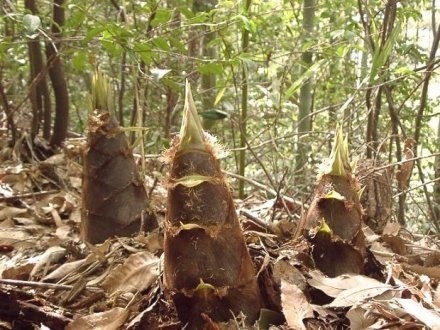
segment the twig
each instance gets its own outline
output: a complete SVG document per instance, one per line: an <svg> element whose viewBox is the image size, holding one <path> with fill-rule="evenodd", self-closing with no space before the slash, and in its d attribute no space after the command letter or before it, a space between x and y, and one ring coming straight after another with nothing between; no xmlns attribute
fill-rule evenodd
<svg viewBox="0 0 440 330"><path fill-rule="evenodd" d="M35 192L25 193L18 195L12 196L8 196L0 197L0 202L16 200L16 199L20 199L24 198L33 197L51 194L57 193L60 191L58 190L46 190L48 191L43 191Z"/></svg>
<svg viewBox="0 0 440 330"><path fill-rule="evenodd" d="M417 189L421 187L424 187L429 184L432 183L439 181L440 181L440 177L436 178L435 179L423 182L423 183L411 188L393 195L393 198L397 197L406 193L410 191L416 190Z"/></svg>
<svg viewBox="0 0 440 330"><path fill-rule="evenodd" d="M369 173L357 179L361 180L365 179L365 178L374 173L378 171L399 165L409 162L421 159L433 157L438 156L440 156L440 152L436 153L435 153L423 156L419 156L411 158L410 158L400 161L390 164L385 165L378 167L373 168Z"/></svg>
<svg viewBox="0 0 440 330"><path fill-rule="evenodd" d="M48 306L38 306L26 301L21 300L15 291L10 291L4 292L0 289L0 318L6 317L18 322L14 324L14 329L33 328L30 323L37 325L44 324L47 328L54 329L64 329L72 321L71 319L52 311L48 311Z"/></svg>
<svg viewBox="0 0 440 330"><path fill-rule="evenodd" d="M264 185L263 184L253 180L234 173L229 171L223 170L223 173L227 174L227 175L237 179L242 180L256 187L265 191L274 196L277 196L277 192L273 189ZM291 197L280 194L278 196L289 203L291 203L294 205L301 205L301 202L296 201L292 198ZM308 204L304 204L305 207L308 208Z"/></svg>
<svg viewBox="0 0 440 330"><path fill-rule="evenodd" d="M75 286L71 285L68 285L52 283L48 283L32 281L15 280L11 279L0 279L0 284L7 285L17 286L21 287L24 286L41 288L50 289L66 290L70 290ZM88 286L90 287L86 287L87 289L100 290L98 287Z"/></svg>
<svg viewBox="0 0 440 330"><path fill-rule="evenodd" d="M241 214L252 221L259 226L263 228L268 232L272 234L274 234L273 230L272 229L266 222L252 214L252 212L246 209L242 208L241 210L240 208L240 214Z"/></svg>

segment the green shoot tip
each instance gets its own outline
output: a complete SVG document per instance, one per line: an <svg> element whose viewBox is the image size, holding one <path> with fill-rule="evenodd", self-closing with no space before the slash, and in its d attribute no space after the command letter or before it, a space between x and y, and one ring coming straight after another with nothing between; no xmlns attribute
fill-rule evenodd
<svg viewBox="0 0 440 330"><path fill-rule="evenodd" d="M113 107L112 98L112 90L107 78L105 74L104 74L97 68L92 78L91 99L91 111L97 110L100 112L104 112L106 111L111 112Z"/></svg>
<svg viewBox="0 0 440 330"><path fill-rule="evenodd" d="M205 149L204 140L204 134L201 122L196 109L192 95L190 85L188 81L186 81L185 100L183 117L182 124L180 132L180 143L179 150L191 148Z"/></svg>

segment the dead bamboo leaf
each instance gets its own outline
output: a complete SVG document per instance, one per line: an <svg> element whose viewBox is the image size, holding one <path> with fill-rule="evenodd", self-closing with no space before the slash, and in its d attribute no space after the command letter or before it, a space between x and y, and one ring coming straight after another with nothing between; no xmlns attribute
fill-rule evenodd
<svg viewBox="0 0 440 330"><path fill-rule="evenodd" d="M35 265L30 275L31 280L39 270L43 268L44 276L47 271L47 268L52 264L56 262L65 255L66 251L67 250L59 246L53 246L49 248L40 256L39 255L38 261Z"/></svg>
<svg viewBox="0 0 440 330"><path fill-rule="evenodd" d="M106 278L102 284L102 287L110 294L117 292L134 292L143 290L151 286L159 275L158 267L159 259L148 251L137 253L132 255L125 260L124 264L115 267Z"/></svg>
<svg viewBox="0 0 440 330"><path fill-rule="evenodd" d="M44 281L53 280L57 280L62 278L76 270L86 262L86 259L80 259L82 260L78 260L62 264L61 266L57 268L52 272L44 277L42 280Z"/></svg>
<svg viewBox="0 0 440 330"><path fill-rule="evenodd" d="M404 299L396 298L395 300L404 308L406 312L416 319L422 322L431 329L436 330L440 330L440 313L435 311L429 310L417 302L411 299Z"/></svg>
<svg viewBox="0 0 440 330"><path fill-rule="evenodd" d="M129 311L120 307L116 307L112 309L105 312L97 313L78 318L70 323L66 328L66 330L118 330L125 322L128 316Z"/></svg>
<svg viewBox="0 0 440 330"><path fill-rule="evenodd" d="M301 330L306 328L303 321L306 318L310 318L314 316L312 307L311 306L304 294L295 284L291 284L281 279L281 298L282 310L287 322L288 326L294 329Z"/></svg>
<svg viewBox="0 0 440 330"><path fill-rule="evenodd" d="M333 278L327 277L320 272L316 270L310 272L311 279L307 281L309 285L322 291L327 295L335 298L340 295L344 291L350 289L376 287L384 285L384 284L374 279L370 278L366 276L354 274L346 274L338 276Z"/></svg>
<svg viewBox="0 0 440 330"><path fill-rule="evenodd" d="M26 213L27 211L27 209L12 207L7 206L0 210L0 221L2 221L8 218L11 218L20 214Z"/></svg>
<svg viewBox="0 0 440 330"><path fill-rule="evenodd" d="M377 280L375 284L369 281L365 283L361 283L357 286L343 291L335 298L336 299L327 306L335 308L340 307L350 307L369 300L370 299L380 296L385 293L389 292L393 289L390 285L384 284L378 281ZM387 299L384 296L383 299Z"/></svg>
<svg viewBox="0 0 440 330"><path fill-rule="evenodd" d="M360 330L367 329L377 321L377 317L373 317L372 313L368 310L361 306L354 306L346 313L346 317L349 319L350 323L350 329L353 330Z"/></svg>

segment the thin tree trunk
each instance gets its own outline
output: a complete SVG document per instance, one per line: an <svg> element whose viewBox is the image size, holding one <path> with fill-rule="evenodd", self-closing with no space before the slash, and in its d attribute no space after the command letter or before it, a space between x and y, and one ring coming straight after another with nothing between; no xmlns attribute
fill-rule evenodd
<svg viewBox="0 0 440 330"><path fill-rule="evenodd" d="M437 180L434 184L433 205L434 203L434 213L436 218L436 222L440 224L440 155L435 156L435 177ZM437 137L437 146L440 146L440 119L438 120ZM437 151L439 151L440 147Z"/></svg>
<svg viewBox="0 0 440 330"><path fill-rule="evenodd" d="M242 81L241 86L242 90L241 101L240 126L240 142L239 165L239 174L243 177L245 177L246 157L247 124L248 100L248 81L247 68L245 67L245 63L242 63ZM243 28L242 37L242 51L246 52L249 46L249 31ZM239 184L239 198L244 198L244 181L240 179ZM245 0L244 9L244 14L248 13L252 2L252 0Z"/></svg>
<svg viewBox="0 0 440 330"><path fill-rule="evenodd" d="M435 37L432 44L427 67L424 78L422 89L422 93L420 99L420 104L417 113L416 117L414 137L416 147L419 143L421 132L422 125L422 121L426 107L428 99L428 92L429 84L435 64L435 58L436 52L439 46L440 40L440 23L437 27L435 34ZM428 191L426 185L423 185L423 188L432 224L434 225L437 230L440 230L440 219L436 217L436 213L432 204L429 192ZM420 161L420 159L416 159L416 164L418 169L420 181L424 183L425 181ZM414 150L415 156L417 156L417 146Z"/></svg>
<svg viewBox="0 0 440 330"><path fill-rule="evenodd" d="M295 171L299 174L299 178L301 178L301 174L307 161L309 146L301 140L306 136L311 129L311 118L313 95L313 82L310 77L300 88L299 103L298 126L297 128L298 138L297 152L295 166ZM315 22L315 0L305 0L303 7L303 43L306 43L313 34ZM310 51L305 51L301 57L301 71L300 76L304 74L312 65L313 53Z"/></svg>
<svg viewBox="0 0 440 330"><path fill-rule="evenodd" d="M53 130L53 134L51 140L51 145L56 146L60 146L67 136L68 123L69 107L69 98L66 79L63 66L60 57L60 49L62 45L61 39L62 35L61 29L64 25L65 17L64 0L53 0L53 22L51 27L52 39L46 44L46 51L48 62L51 66L49 70L49 75L51 80L55 98L55 118Z"/></svg>
<svg viewBox="0 0 440 330"><path fill-rule="evenodd" d="M7 98L6 93L5 93L2 81L2 77L0 77L0 95L1 103L3 107L6 117L8 130L11 136L11 146L15 145L17 134L15 125L13 117L13 111L10 109Z"/></svg>
<svg viewBox="0 0 440 330"><path fill-rule="evenodd" d="M45 75L42 75L36 83L31 88L30 100L31 102L33 115L31 129L31 136L34 137L39 133L42 121L43 123L43 137L48 140L50 139L51 119L51 104L49 91ZM31 82L39 76L44 69L44 65L39 36L38 36L28 41L28 49L29 55L31 76L30 79ZM31 11L32 15L38 15L38 11L36 5L35 0L25 0L25 8Z"/></svg>

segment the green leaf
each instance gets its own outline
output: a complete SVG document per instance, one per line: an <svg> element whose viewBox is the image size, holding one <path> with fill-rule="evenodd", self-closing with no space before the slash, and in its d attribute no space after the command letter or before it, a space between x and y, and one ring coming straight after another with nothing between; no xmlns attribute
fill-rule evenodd
<svg viewBox="0 0 440 330"><path fill-rule="evenodd" d="M83 41L83 44L87 44L89 42L95 37L101 33L102 31L106 30L106 26L101 26L93 28L89 30L88 30L86 35Z"/></svg>
<svg viewBox="0 0 440 330"><path fill-rule="evenodd" d="M88 58L87 53L83 51L79 51L74 55L72 59L72 63L74 70L79 71L79 72L83 71L85 67L88 63Z"/></svg>
<svg viewBox="0 0 440 330"><path fill-rule="evenodd" d="M178 39L171 36L169 36L168 39L171 46L175 48L180 52L183 53L187 51L187 50L183 43L179 40Z"/></svg>
<svg viewBox="0 0 440 330"><path fill-rule="evenodd" d="M198 68L199 72L206 75L210 74L214 74L221 75L223 72L223 66L221 63L217 62L210 62L208 63L204 63L200 64Z"/></svg>
<svg viewBox="0 0 440 330"><path fill-rule="evenodd" d="M134 50L141 58L147 65L151 63L152 57L152 53L151 49L147 44L139 42L136 42L134 45Z"/></svg>
<svg viewBox="0 0 440 330"><path fill-rule="evenodd" d="M166 39L161 37L156 37L158 38L154 38L152 41L153 44L162 50L167 51L171 50L170 49L170 47Z"/></svg>
<svg viewBox="0 0 440 330"><path fill-rule="evenodd" d="M387 62L391 54L393 48L399 36L401 28L401 23L398 23L392 31L391 34L386 41L383 48L377 47L373 56L372 65L369 77L369 81L370 85L375 83L378 79L378 75L379 71L383 65ZM378 39L376 43L378 45Z"/></svg>
<svg viewBox="0 0 440 330"><path fill-rule="evenodd" d="M223 87L216 96L214 103L214 105L217 105L223 97L225 93L226 89L226 87Z"/></svg>
<svg viewBox="0 0 440 330"><path fill-rule="evenodd" d="M311 66L295 81L292 84L286 91L283 97L284 101L288 100L294 94L295 94L298 89L302 86L304 82L314 75L320 68L324 60L319 60L321 61L316 62Z"/></svg>
<svg viewBox="0 0 440 330"><path fill-rule="evenodd" d="M172 10L168 9L158 9L155 13L154 18L151 22L151 26L154 27L168 22L172 17Z"/></svg>
<svg viewBox="0 0 440 330"><path fill-rule="evenodd" d="M27 14L23 16L23 21L22 19L23 24L27 31L28 32L34 32L39 29L41 25L41 21L39 17L35 15Z"/></svg>
<svg viewBox="0 0 440 330"><path fill-rule="evenodd" d="M224 119L228 117L228 114L225 112L220 110L214 109L212 110L207 110L199 113L200 116L205 119L214 120L220 120Z"/></svg>
<svg viewBox="0 0 440 330"><path fill-rule="evenodd" d="M255 22L253 20L249 20L246 16L242 15L237 15L236 18L241 22L244 29L248 31L252 34L255 35L257 32L257 30Z"/></svg>

